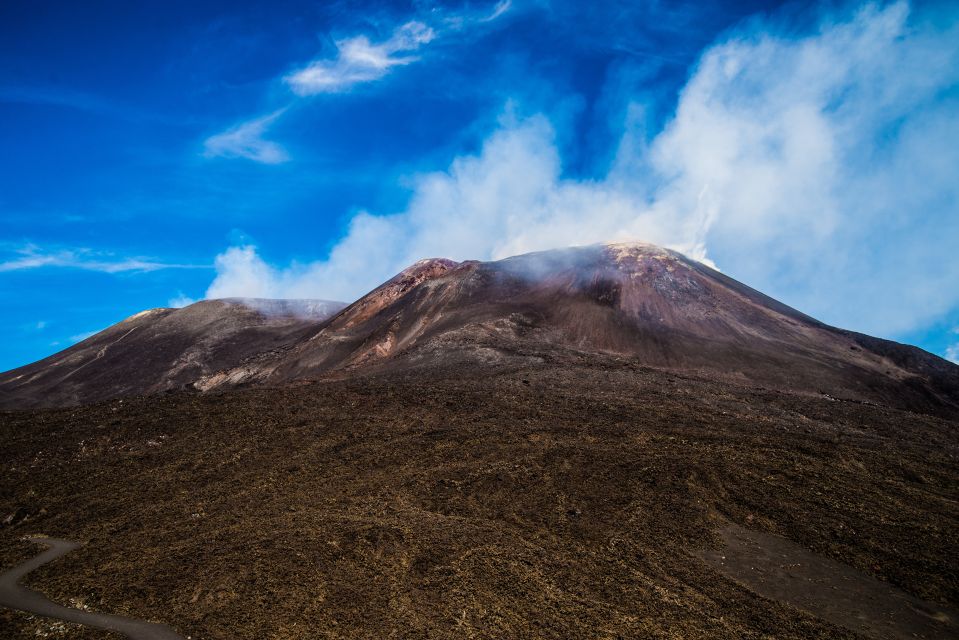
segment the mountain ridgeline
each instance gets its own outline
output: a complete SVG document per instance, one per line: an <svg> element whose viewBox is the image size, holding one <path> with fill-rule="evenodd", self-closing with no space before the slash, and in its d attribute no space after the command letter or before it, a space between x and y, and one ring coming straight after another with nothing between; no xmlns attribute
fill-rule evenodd
<svg viewBox="0 0 959 640"><path fill-rule="evenodd" d="M64 351L33 364L0 375L0 406L11 408L81 404L126 395L143 395L179 389L206 391L416 369L447 376L459 367L548 366L552 363L612 358L642 366L796 393L825 395L840 401L866 402L945 416L959 416L959 367L920 349L830 327L683 255L648 244L631 243L588 246L527 254L493 262L421 260L349 306L323 301L212 300L181 308L144 311Z"/></svg>

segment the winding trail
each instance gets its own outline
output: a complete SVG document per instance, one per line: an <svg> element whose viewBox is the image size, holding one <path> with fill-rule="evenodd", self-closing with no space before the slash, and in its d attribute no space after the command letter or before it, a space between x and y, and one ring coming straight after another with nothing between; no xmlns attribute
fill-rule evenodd
<svg viewBox="0 0 959 640"><path fill-rule="evenodd" d="M124 617L98 613L62 606L49 600L41 594L16 584L22 577L39 567L56 559L79 547L78 543L60 539L41 537L29 537L29 541L50 547L30 560L0 575L0 605L40 615L120 633L134 640L185 640L169 626Z"/></svg>

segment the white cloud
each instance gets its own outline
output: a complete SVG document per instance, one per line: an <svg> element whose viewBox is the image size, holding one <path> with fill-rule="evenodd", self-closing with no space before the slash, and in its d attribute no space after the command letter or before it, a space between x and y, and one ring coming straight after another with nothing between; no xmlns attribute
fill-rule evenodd
<svg viewBox="0 0 959 640"><path fill-rule="evenodd" d="M817 34L797 41L764 33L731 40L708 51L681 96L675 119L654 142L651 159L659 174L669 178L653 205L678 218L704 203L713 210L703 238L713 257L731 274L825 320L873 333L892 335L928 323L959 304L959 263L947 259L959 234L959 184L954 177L959 161L959 102L945 94L959 85L959 33L955 13L939 26L926 21L910 24L908 4L898 3L882 8L867 6L846 22L823 24Z"/></svg>
<svg viewBox="0 0 959 640"><path fill-rule="evenodd" d="M180 308L191 305L196 302L196 300L183 294L182 292L178 292L176 296L170 299L167 306L171 308Z"/></svg>
<svg viewBox="0 0 959 640"><path fill-rule="evenodd" d="M288 75L284 79L294 93L300 96L344 92L359 84L380 80L396 67L406 66L420 59L415 53L423 47L446 34L459 31L467 26L493 22L509 11L512 5L511 0L501 0L486 11L473 11L447 15L431 25L419 20L411 20L396 28L388 39L374 43L365 35L359 35L335 41L337 52L334 57L314 60L305 67Z"/></svg>
<svg viewBox="0 0 959 640"><path fill-rule="evenodd" d="M14 256L0 261L0 272L16 271L46 267L56 267L71 268L108 273L133 272L146 272L172 268L204 268L204 265L196 265L159 262L142 258L125 258L84 248L48 251L31 244L14 250Z"/></svg>
<svg viewBox="0 0 959 640"><path fill-rule="evenodd" d="M277 294L280 290L279 279L272 268L259 257L253 246L231 247L216 257L215 264L217 275L206 294L206 298L248 297L255 298L286 297Z"/></svg>
<svg viewBox="0 0 959 640"><path fill-rule="evenodd" d="M290 159L283 146L263 138L267 130L285 111L281 109L265 116L242 123L219 134L214 135L206 139L204 143L204 153L206 157L244 158L265 164L280 164Z"/></svg>
<svg viewBox="0 0 959 640"><path fill-rule="evenodd" d="M490 22L495 20L500 17L508 11L509 11L512 6L512 0L500 0L493 8L490 14L479 19L480 22Z"/></svg>
<svg viewBox="0 0 959 640"><path fill-rule="evenodd" d="M430 27L420 21L410 21L395 29L391 38L373 45L367 37L362 35L336 41L338 52L335 58L312 61L308 66L289 75L285 80L294 93L303 96L344 91L357 84L382 79L393 67L406 65L417 60L411 53L433 40L437 33Z"/></svg>
<svg viewBox="0 0 959 640"><path fill-rule="evenodd" d="M892 335L922 326L959 306L959 262L951 259L959 230L959 102L948 94L959 86L959 30L954 14L949 21L909 23L908 6L902 3L880 8L871 5L842 21L823 23L817 33L798 39L759 29L708 49L681 94L673 120L651 141L627 132L617 160L606 176L591 181L565 178L550 122L540 116L524 119L505 118L477 155L455 158L448 170L419 177L406 210L386 217L360 212L325 261L279 269L267 265L251 246L231 248L217 259L217 276L207 296L313 297L352 300L416 259L432 256L489 259L538 249L611 240L640 239L675 247L698 259L713 258L727 273L826 321L879 335Z"/></svg>
<svg viewBox="0 0 959 640"><path fill-rule="evenodd" d="M39 331L40 331L44 330L47 326L47 322L43 320L42 320L35 323L35 329Z"/></svg>
<svg viewBox="0 0 959 640"><path fill-rule="evenodd" d="M216 259L217 276L206 297L243 296L325 298L351 301L414 261L424 257L450 257L456 259L496 259L529 251L575 244L641 238L690 251L684 235L662 217L643 213L644 204L628 186L613 178L598 182L564 181L552 129L545 118L535 117L522 121L503 121L502 128L487 140L479 156L456 158L448 170L419 177L410 205L403 213L390 216L376 216L363 212L353 218L345 238L333 249L328 260L276 270L257 255L253 246L233 247Z"/></svg>

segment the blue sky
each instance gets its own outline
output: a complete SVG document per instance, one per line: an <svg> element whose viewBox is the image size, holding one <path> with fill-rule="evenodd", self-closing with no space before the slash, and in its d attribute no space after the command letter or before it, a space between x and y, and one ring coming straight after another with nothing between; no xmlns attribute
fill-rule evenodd
<svg viewBox="0 0 959 640"><path fill-rule="evenodd" d="M354 299L412 261L427 256L491 259L525 251L605 240L645 239L679 249L826 322L914 344L959 361L959 122L959 10L952 2L863 4L640 2L309 3L305 2L8 2L0 4L0 327L9 338L0 348L0 369L12 368L48 355L139 310L228 295Z"/></svg>

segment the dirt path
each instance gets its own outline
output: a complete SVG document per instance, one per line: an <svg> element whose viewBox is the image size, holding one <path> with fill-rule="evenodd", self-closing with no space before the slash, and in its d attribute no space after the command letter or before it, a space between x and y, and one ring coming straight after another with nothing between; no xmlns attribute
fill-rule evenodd
<svg viewBox="0 0 959 640"><path fill-rule="evenodd" d="M86 611L62 606L47 599L41 594L16 584L22 577L39 567L54 560L79 547L78 543L54 538L32 537L29 541L47 546L50 548L30 560L0 575L0 605L40 615L120 633L134 640L185 640L171 628L165 625L128 618Z"/></svg>
<svg viewBox="0 0 959 640"><path fill-rule="evenodd" d="M959 637L959 613L945 606L921 600L848 566L816 554L784 538L752 529L729 525L720 531L726 545L722 551L703 552L704 559L724 574L745 585L762 596L787 603L829 621L870 637L893 640L949 640Z"/></svg>

